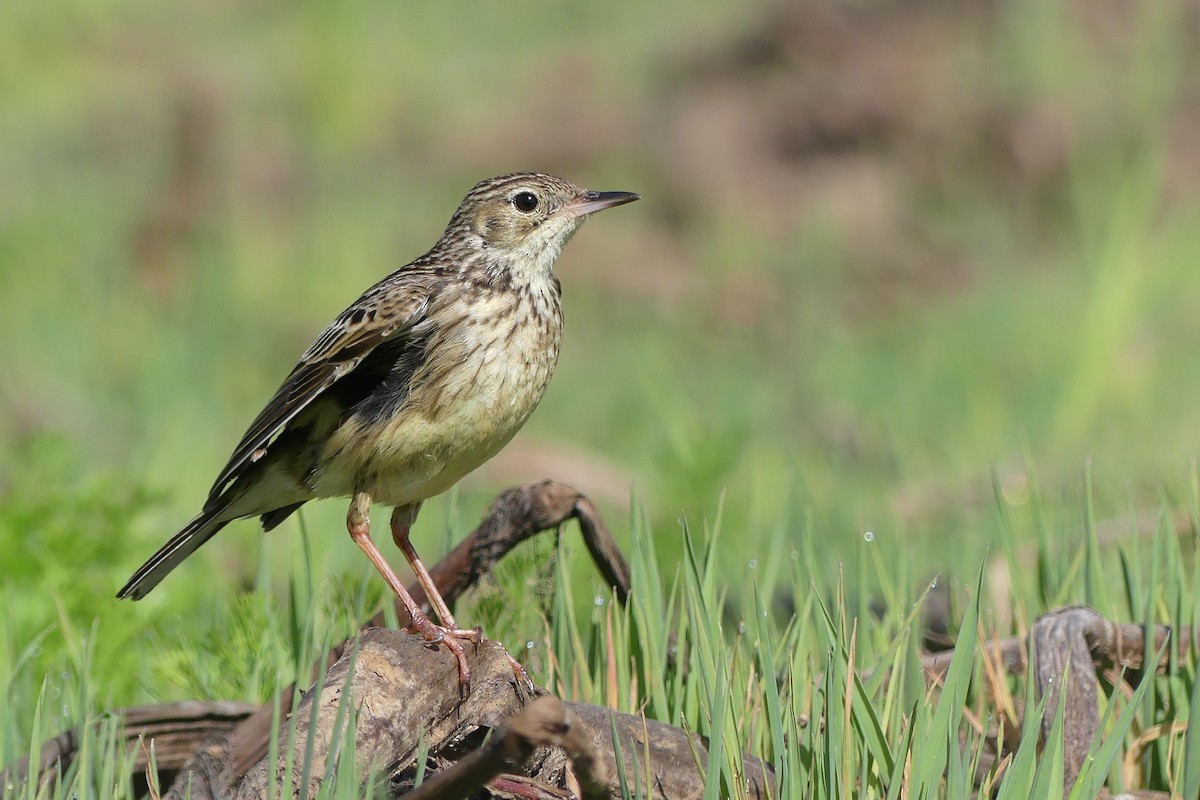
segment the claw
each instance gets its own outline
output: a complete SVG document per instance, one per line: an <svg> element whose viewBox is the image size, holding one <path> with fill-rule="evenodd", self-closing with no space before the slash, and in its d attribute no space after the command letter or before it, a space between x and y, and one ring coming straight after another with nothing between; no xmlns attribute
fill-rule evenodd
<svg viewBox="0 0 1200 800"><path fill-rule="evenodd" d="M445 635L442 633L423 633L414 630L413 633L421 633L426 642L432 645L442 644L445 640Z"/></svg>
<svg viewBox="0 0 1200 800"><path fill-rule="evenodd" d="M467 687L470 681L470 669L467 663L465 651L459 640L471 641L477 646L482 640L482 632L481 628L467 630L444 627L433 622L425 614L421 613L413 617L408 629L423 636L428 643L435 646L443 646L453 654L458 662L460 685Z"/></svg>
<svg viewBox="0 0 1200 800"><path fill-rule="evenodd" d="M505 650L505 652L510 662L514 676L519 684L523 685L525 689L531 692L537 688L527 672L517 659Z"/></svg>

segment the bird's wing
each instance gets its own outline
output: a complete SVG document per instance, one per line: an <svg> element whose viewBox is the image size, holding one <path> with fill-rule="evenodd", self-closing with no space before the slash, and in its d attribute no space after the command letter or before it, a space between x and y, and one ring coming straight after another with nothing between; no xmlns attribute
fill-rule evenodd
<svg viewBox="0 0 1200 800"><path fill-rule="evenodd" d="M261 459L273 439L302 411L340 379L351 372L381 343L405 336L424 316L430 297L430 287L423 282L412 282L406 285L385 281L370 290L348 308L316 339L272 398L251 424L210 491L209 502L214 502L246 466Z"/></svg>

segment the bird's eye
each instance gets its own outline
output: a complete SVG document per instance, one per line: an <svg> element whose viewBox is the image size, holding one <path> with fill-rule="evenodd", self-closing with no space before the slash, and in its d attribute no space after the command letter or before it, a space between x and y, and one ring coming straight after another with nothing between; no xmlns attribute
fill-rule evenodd
<svg viewBox="0 0 1200 800"><path fill-rule="evenodd" d="M528 191L522 191L513 196L512 203L517 210L523 213L530 213L538 206L538 199L536 195Z"/></svg>

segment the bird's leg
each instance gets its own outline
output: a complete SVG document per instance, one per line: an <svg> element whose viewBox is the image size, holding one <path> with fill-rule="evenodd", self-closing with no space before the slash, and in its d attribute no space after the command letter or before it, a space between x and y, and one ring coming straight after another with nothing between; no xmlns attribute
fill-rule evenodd
<svg viewBox="0 0 1200 800"><path fill-rule="evenodd" d="M430 604L444 625L451 629L459 628L444 599L438 591L431 576L421 561L410 541L411 527L422 505L418 502L395 508L391 518L391 528L394 541L405 557L425 592ZM519 682L532 687L532 682L522 665L505 649L505 653L510 661L514 674ZM470 632L475 634L474 642L482 640L482 630L477 628ZM452 630L448 634L462 634L468 631Z"/></svg>
<svg viewBox="0 0 1200 800"><path fill-rule="evenodd" d="M469 684L470 672L463 647L456 639L468 637L454 635L462 633L477 634L473 631L469 632L451 631L434 624L416 603L377 548L370 535L370 496L364 492L357 492L353 497L347 517L347 527L353 541L367 556L383 577L393 592L401 601L409 614L412 627L431 643L444 645L455 657L458 663L460 683L465 686Z"/></svg>
<svg viewBox="0 0 1200 800"><path fill-rule="evenodd" d="M424 591L431 607L444 626L451 629L459 628L443 597L437 589L431 576L410 542L410 531L421 506L420 502L394 508L390 522L393 540L406 559Z"/></svg>

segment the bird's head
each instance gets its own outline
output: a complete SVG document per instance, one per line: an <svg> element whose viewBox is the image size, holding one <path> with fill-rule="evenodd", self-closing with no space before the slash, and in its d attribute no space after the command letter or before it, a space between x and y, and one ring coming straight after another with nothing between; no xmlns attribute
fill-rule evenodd
<svg viewBox="0 0 1200 800"><path fill-rule="evenodd" d="M462 201L447 229L447 238L466 238L484 257L490 269L502 269L513 277L531 280L548 276L563 246L586 217L594 212L640 199L639 195L628 192L597 192L584 189L564 179L541 173L514 173L486 180L476 185Z"/></svg>

